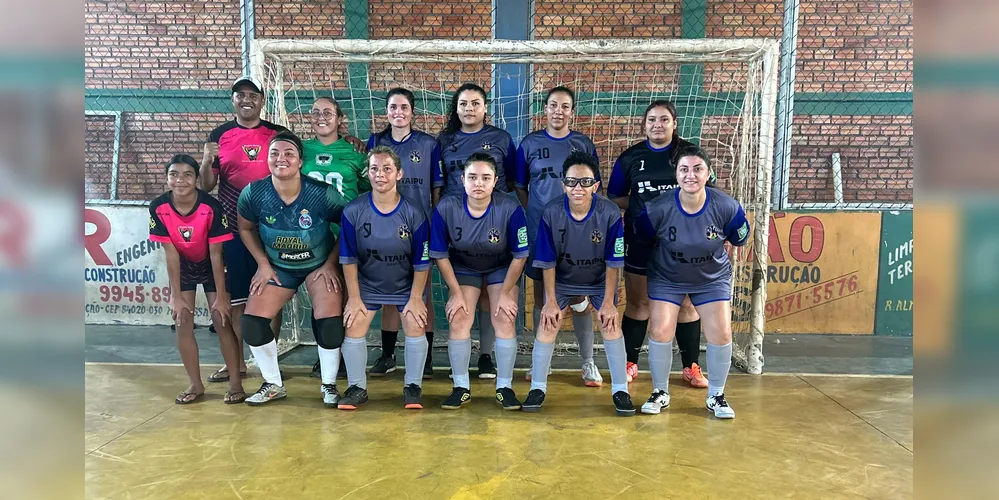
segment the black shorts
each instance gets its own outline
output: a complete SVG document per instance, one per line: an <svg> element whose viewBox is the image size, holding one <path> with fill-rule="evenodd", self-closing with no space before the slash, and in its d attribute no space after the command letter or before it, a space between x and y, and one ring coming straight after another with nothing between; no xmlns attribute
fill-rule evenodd
<svg viewBox="0 0 999 500"><path fill-rule="evenodd" d="M646 243L639 243L637 235L634 232L634 223L625 224L624 237L625 252L624 261L624 271L633 274L645 276L647 265L653 253L653 246Z"/></svg>
<svg viewBox="0 0 999 500"><path fill-rule="evenodd" d="M180 277L181 291L196 291L199 284L202 285L205 292L216 292L216 290L210 257L200 262L191 262L185 259L181 258L180 265Z"/></svg>
<svg viewBox="0 0 999 500"><path fill-rule="evenodd" d="M249 294L250 282L257 269L256 261L248 251L238 235L233 239L223 243L223 253L226 270L226 286L231 298L231 305L242 305L246 303Z"/></svg>

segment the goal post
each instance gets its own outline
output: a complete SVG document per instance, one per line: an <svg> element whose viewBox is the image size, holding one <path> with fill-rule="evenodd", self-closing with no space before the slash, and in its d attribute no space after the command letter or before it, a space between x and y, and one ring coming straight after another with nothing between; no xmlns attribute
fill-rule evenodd
<svg viewBox="0 0 999 500"><path fill-rule="evenodd" d="M266 99L264 117L306 136L311 134L307 117L313 98L333 95L347 115L349 131L362 139L385 126L385 96L390 87L403 86L416 94L414 128L435 135L443 129L452 93L465 82L479 83L494 99L492 82L513 77L523 87L517 98L528 104L522 117L505 115L498 106L487 119L499 127L515 119L533 131L544 127L543 101L548 89L562 84L576 92L576 111L571 127L593 138L600 160L602 178L607 179L616 156L645 137L641 116L651 101L665 98L676 104L680 136L700 145L711 156L720 187L733 194L743 205L753 221L751 244L732 252L734 360L739 368L750 373L762 373L765 320L767 252L776 111L778 51L777 40L754 38L750 39L607 39L524 41L506 40L324 40L254 39L250 60L253 74L263 82ZM282 337L284 351L311 339L306 316L291 322L292 331ZM533 293L527 290L522 301L525 317L532 316ZM434 298L441 303L447 295L438 280L434 285ZM447 325L439 315L435 331L445 332ZM512 67L527 68L525 73L502 73ZM531 331L520 331L522 340Z"/></svg>

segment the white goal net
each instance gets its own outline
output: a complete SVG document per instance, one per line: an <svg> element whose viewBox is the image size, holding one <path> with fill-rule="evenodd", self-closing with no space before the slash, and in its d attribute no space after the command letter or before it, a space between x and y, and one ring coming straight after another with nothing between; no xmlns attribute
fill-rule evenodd
<svg viewBox="0 0 999 500"><path fill-rule="evenodd" d="M385 127L385 94L398 85L416 94L415 128L434 135L442 130L453 91L466 82L477 83L489 92L490 106L486 121L510 132L517 144L526 134L544 127L543 99L550 88L562 84L577 93L573 129L589 135L597 146L603 178L608 180L615 158L629 146L644 139L643 112L652 100L665 99L676 104L680 136L700 145L711 155L719 186L737 197L753 219L753 241L734 255L733 323L736 365L752 374L762 371L765 291L761 270L765 270L777 84L777 42L769 39L636 40L620 39L566 41L342 40L256 40L251 58L254 74L265 84L265 118L286 126L304 136L310 136L308 116L314 97L333 95L347 115L350 133L363 139ZM282 335L282 350L314 341L308 326L307 297L300 295L287 313L290 332ZM529 279L522 289L521 344L531 340L533 296ZM438 310L435 327L442 341L448 328L442 313L446 290L435 276L432 293ZM621 285L621 308L624 303L624 289Z"/></svg>

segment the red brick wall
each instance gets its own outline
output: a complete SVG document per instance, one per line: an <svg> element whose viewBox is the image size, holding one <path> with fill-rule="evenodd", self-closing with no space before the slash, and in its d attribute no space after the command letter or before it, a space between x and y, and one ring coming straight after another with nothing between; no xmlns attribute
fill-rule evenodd
<svg viewBox="0 0 999 500"><path fill-rule="evenodd" d="M203 2L85 1L86 81L87 89L224 89L240 72L239 0L210 0ZM801 92L887 92L912 90L912 6L910 1L852 1L806 0L801 3L796 91ZM795 116L791 201L833 201L829 157L833 151L842 154L846 201L910 201L912 194L912 137L910 116ZM535 0L534 37L538 39L572 39L606 37L682 37L681 1L645 2ZM223 114L158 114L125 112L121 145L119 195L124 198L149 198L161 190L160 165L174 152L199 153L208 130L229 117ZM372 38L424 38L487 39L491 36L491 0L458 2L370 0L368 34ZM344 2L256 0L256 37L338 38L346 36ZM781 36L782 1L712 0L707 5L706 33L708 37ZM490 69L487 65L443 65L419 67L371 63L369 75L372 90L384 90L397 84L422 87L447 94L464 81L475 81L488 88ZM557 82L584 82L593 89L627 91L670 91L677 88L673 70L664 66L655 78L625 66L619 74L646 75L622 85L620 78L593 66L555 67L536 66L535 91ZM637 117L578 117L579 128L595 137L605 168L629 144L642 137ZM107 196L111 143L107 118L87 118L87 196ZM316 89L344 88L344 70L333 68L308 80L299 72L299 83ZM705 91L718 92L732 87L729 68L707 67L704 75ZM702 132L727 142L725 118L708 118L702 124ZM440 127L440 119L427 117L417 125L433 131ZM374 117L375 130L385 125L382 116Z"/></svg>
<svg viewBox="0 0 999 500"><path fill-rule="evenodd" d="M913 134L911 116L795 116L793 130L791 177L789 189L791 200L795 202L830 202L834 199L831 160L832 153L840 153L845 202L880 202L911 203L913 199Z"/></svg>
<svg viewBox="0 0 999 500"><path fill-rule="evenodd" d="M85 1L85 84L87 88L110 88L177 89L218 88L232 82L241 72L241 50L238 0L207 0L199 2L107 0L103 2Z"/></svg>

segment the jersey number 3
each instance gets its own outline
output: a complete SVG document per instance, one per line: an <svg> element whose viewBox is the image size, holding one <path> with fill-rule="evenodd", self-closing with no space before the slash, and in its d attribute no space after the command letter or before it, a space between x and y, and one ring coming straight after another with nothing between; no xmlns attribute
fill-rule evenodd
<svg viewBox="0 0 999 500"><path fill-rule="evenodd" d="M462 227L455 227L456 233L454 240L456 242L461 240L463 231Z"/></svg>

